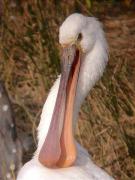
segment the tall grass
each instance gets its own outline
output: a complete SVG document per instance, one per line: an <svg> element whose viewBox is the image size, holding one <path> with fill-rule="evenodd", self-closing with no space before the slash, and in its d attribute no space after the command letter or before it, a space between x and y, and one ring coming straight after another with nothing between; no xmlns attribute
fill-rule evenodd
<svg viewBox="0 0 135 180"><path fill-rule="evenodd" d="M72 12L80 12L87 15L94 14L99 14L105 9L103 5L96 1L80 1L82 0L62 1L36 1L10 1L5 0L3 3L3 13L0 31L1 35L0 52L0 69L1 79L4 81L14 107L19 137L21 138L22 134L26 134L33 137L33 144L36 143L36 127L40 118L41 109L50 88L60 72L60 67L58 35L58 29L63 20ZM105 169L117 179L126 180L135 178L135 132L134 134L135 126L135 104L134 98L135 98L133 78L131 78L130 69L132 66L125 55L119 57L111 48L110 57L110 61L105 74L101 81L97 83L95 88L94 88L82 107L76 133L77 140L87 148L95 162ZM32 155L33 148L24 158L25 159L29 159ZM118 49L115 45L113 49ZM111 38L109 42L111 45Z"/></svg>

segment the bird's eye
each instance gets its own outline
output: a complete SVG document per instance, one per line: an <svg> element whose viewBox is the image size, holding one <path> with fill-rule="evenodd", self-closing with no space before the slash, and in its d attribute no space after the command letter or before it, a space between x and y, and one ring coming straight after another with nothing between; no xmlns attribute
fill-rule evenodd
<svg viewBox="0 0 135 180"><path fill-rule="evenodd" d="M79 33L77 40L77 41L81 41L82 39L82 33Z"/></svg>

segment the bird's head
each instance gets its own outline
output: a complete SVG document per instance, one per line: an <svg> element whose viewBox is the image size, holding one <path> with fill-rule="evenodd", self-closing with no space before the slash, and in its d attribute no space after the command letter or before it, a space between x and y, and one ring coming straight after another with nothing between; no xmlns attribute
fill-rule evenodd
<svg viewBox="0 0 135 180"><path fill-rule="evenodd" d="M98 22L96 25L95 20L95 18L93 23L91 18L91 22L90 23L89 17L87 17L77 13L74 14L70 15L63 23L60 28L59 33L59 41L60 43L63 47L73 45L77 45L75 46L82 50L83 53L86 53L90 51L90 50L93 46L95 42L96 36L96 30L97 32L99 27L95 27L95 26L99 26Z"/></svg>
<svg viewBox="0 0 135 180"><path fill-rule="evenodd" d="M67 167L71 166L75 162L77 155L76 147L73 136L73 130L72 125L74 113L74 109L77 104L78 100L81 96L85 97L90 87L89 82L94 82L100 77L105 66L105 62L107 58L106 46L106 42L104 36L100 23L94 18L87 17L76 13L69 16L63 23L60 28L59 35L59 41L61 45L61 76L59 88L57 96L49 130L43 145L39 154L39 161L44 165L51 168L56 167Z"/></svg>

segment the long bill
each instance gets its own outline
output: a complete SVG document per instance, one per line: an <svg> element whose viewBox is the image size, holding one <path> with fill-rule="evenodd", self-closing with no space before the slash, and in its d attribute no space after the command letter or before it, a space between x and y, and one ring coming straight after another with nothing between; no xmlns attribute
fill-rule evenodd
<svg viewBox="0 0 135 180"><path fill-rule="evenodd" d="M80 65L80 54L79 50L76 49L75 45L71 45L73 46L68 46L64 48L63 48L61 64L62 69L62 73L59 88L57 97L54 109L50 126L48 133L40 152L39 155L38 160L39 158L40 163L47 167L51 168L55 168L59 167L59 168L72 166L71 165L76 161L77 152L74 140L72 123L73 119L73 110L76 91L78 77L79 73Z"/></svg>

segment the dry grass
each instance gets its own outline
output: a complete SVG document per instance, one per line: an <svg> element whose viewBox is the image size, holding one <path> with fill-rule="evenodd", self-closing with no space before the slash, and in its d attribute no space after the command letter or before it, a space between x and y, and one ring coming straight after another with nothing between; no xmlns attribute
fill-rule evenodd
<svg viewBox="0 0 135 180"><path fill-rule="evenodd" d="M14 107L19 137L23 139L29 136L33 138L33 144L36 143L36 127L39 121L42 106L50 88L60 71L59 66L59 58L58 27L66 16L73 12L78 11L90 15L91 4L87 1L74 0L70 1L58 1L58 2L46 0L45 2L41 1L16 1L9 2L5 0L3 3L4 7L2 21L0 31L1 35L0 52L0 67L1 79L4 81ZM118 180L124 180L135 179L135 94L134 90L135 86L135 80L134 76L135 64L134 46L135 36L135 17L131 11L130 16L122 15L121 11L117 11L117 17L112 18L105 13L109 10L113 9L112 5L97 3L95 0L92 11L94 15L101 16L105 25L105 29L110 46L110 61L107 70L102 79L91 92L82 108L76 134L77 139L86 147L92 156L93 160L99 165L105 169ZM32 155L34 147L28 151L24 157L24 161L28 160Z"/></svg>

